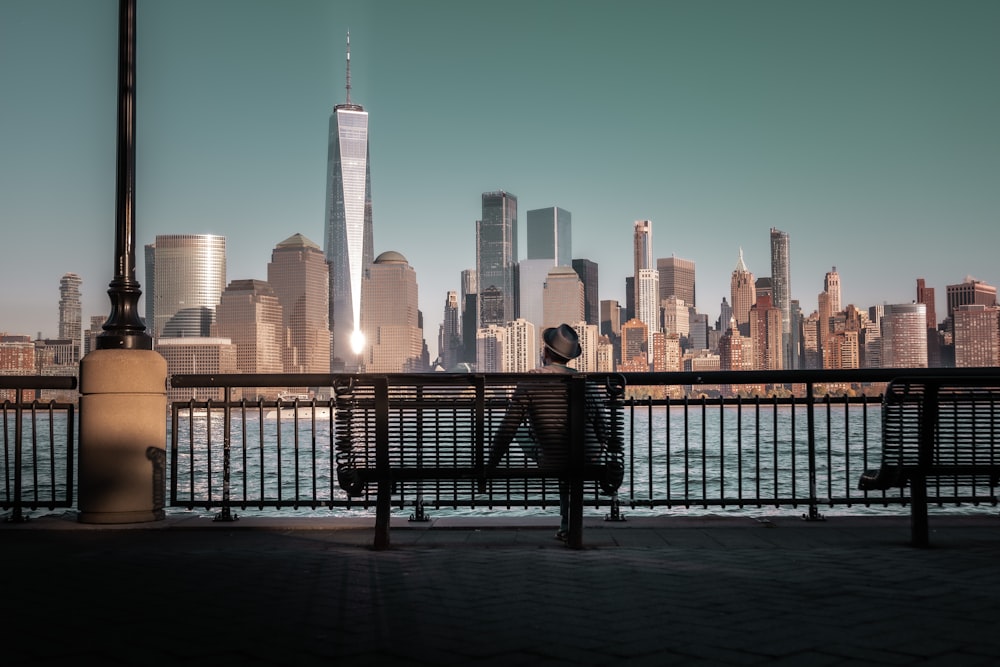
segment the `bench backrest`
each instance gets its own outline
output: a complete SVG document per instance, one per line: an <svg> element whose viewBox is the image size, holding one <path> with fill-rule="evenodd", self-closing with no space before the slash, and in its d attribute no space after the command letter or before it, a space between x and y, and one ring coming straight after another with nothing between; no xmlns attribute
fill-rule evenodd
<svg viewBox="0 0 1000 667"><path fill-rule="evenodd" d="M924 454L923 464L931 466L1000 466L1000 378L917 378L899 378L888 385L883 403L882 419L883 449L883 465L915 466L921 463L920 439L925 438L933 445Z"/></svg>
<svg viewBox="0 0 1000 667"><path fill-rule="evenodd" d="M534 391L533 408L556 415L549 423L565 422L560 434L563 453L554 452L550 444L558 438L556 432L534 433L525 424L504 459L503 468L531 471L566 464L575 432L586 451L595 452L603 450L597 434L587 423L588 410L602 409L607 431L601 438L621 450L624 428L624 380L617 374L435 374L347 375L336 389L336 433L338 478L343 489L356 495L371 476L358 473L383 469L448 472L457 476L481 472L488 458L492 441L518 386L530 385L540 391ZM550 447L544 455L540 450L544 444Z"/></svg>

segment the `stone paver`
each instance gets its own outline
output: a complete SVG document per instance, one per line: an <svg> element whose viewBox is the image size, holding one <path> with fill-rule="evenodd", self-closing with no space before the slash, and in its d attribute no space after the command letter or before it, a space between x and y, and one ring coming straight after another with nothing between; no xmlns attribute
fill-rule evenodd
<svg viewBox="0 0 1000 667"><path fill-rule="evenodd" d="M617 524L588 518L583 550L572 551L553 539L554 525L549 517L441 519L418 525L394 518L391 550L372 551L370 520L243 518L229 525L189 516L133 526L96 527L55 515L0 525L5 666L63 664L88 660L101 665L309 665L348 661L352 665L821 665L998 664L1000 648L996 630L1000 621L1000 520L994 515L931 517L931 548L910 547L908 517L835 517L819 523L797 518L640 517Z"/></svg>

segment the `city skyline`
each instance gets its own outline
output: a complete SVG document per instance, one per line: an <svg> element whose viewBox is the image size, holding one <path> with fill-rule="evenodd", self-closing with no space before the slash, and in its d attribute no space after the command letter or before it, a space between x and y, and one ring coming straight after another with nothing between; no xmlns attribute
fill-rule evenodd
<svg viewBox="0 0 1000 667"><path fill-rule="evenodd" d="M944 312L944 288L970 276L996 286L1000 279L997 260L1000 147L992 126L1000 101L989 81L1000 50L992 33L1000 12L995 3L724 3L717 5L624 2L612 9L590 2L512 3L503 22L489 21L492 10L472 4L376 2L357 7L332 1L269 5L139 2L137 13L137 249L161 234L218 234L226 237L229 279L264 279L270 249L293 234L322 237L327 124L332 108L344 99L344 39L352 32L352 97L370 113L375 255L392 249L406 256L417 275L427 343L434 357L442 303L448 291L460 289L460 272L475 265L475 226L484 192L503 190L517 197L521 210L561 207L573 215L573 257L594 261L600 269L600 298L625 302L625 277L632 274L631 231L635 219L654 222L653 259L675 255L697 263L698 306L714 322L739 248L757 278L770 272L770 228L790 234L790 297L811 313L830 266L839 269L844 306L913 302L918 277L937 290L937 312ZM0 297L0 330L49 336L56 332L59 277L69 272L81 276L84 320L110 311L106 290L112 276L117 1L4 3L0 10L2 60L25 65L0 72L6 102L1 106L0 213L5 234L0 277L8 287ZM140 262L138 278L145 296L150 286ZM514 259L528 256L523 240Z"/></svg>

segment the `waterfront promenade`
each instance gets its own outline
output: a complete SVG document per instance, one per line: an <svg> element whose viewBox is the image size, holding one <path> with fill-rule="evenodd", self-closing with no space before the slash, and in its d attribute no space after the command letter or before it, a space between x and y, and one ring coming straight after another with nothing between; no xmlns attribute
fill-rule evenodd
<svg viewBox="0 0 1000 667"><path fill-rule="evenodd" d="M766 517L628 517L624 523L587 518L583 550L570 550L555 539L552 517L441 518L420 524L394 517L391 550L372 551L373 519L243 517L233 523L213 522L210 515L174 514L157 523L105 527L77 523L72 515L37 515L26 523L1 523L4 665L359 665L996 665L1000 659L1000 523L995 512L973 516L931 516L931 548L910 547L908 516L902 508L898 516L835 516L811 522L785 512Z"/></svg>

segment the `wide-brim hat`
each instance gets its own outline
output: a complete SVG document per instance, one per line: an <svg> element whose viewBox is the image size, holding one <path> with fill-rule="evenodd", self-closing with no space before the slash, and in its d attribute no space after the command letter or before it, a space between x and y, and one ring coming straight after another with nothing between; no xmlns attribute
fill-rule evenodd
<svg viewBox="0 0 1000 667"><path fill-rule="evenodd" d="M543 331L543 337L544 345L551 351L558 356L567 360L576 358L580 355L582 351L577 333L573 328L566 324L562 324L557 327L548 328Z"/></svg>

